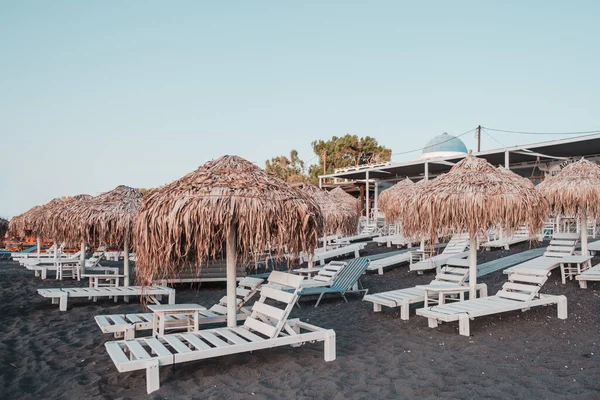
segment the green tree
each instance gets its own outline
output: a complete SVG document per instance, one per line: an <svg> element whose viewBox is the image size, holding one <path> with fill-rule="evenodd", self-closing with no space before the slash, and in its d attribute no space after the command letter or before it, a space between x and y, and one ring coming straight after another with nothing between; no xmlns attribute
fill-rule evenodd
<svg viewBox="0 0 600 400"><path fill-rule="evenodd" d="M273 159L265 161L265 168L267 172L278 177L283 180L294 183L295 182L304 182L308 180L308 178L305 174L305 164L298 156L298 152L295 150L291 150L289 158L284 155L271 158Z"/></svg>
<svg viewBox="0 0 600 400"><path fill-rule="evenodd" d="M378 144L377 140L369 136L359 138L357 135L347 134L341 137L334 136L329 140L326 141L320 140L312 142L313 150L320 160L319 165L311 165L309 169L310 178L314 181L318 180L318 176L323 174L323 161L326 160L326 174L333 173L335 169L374 163L386 162L391 160L391 155L392 151L384 146Z"/></svg>

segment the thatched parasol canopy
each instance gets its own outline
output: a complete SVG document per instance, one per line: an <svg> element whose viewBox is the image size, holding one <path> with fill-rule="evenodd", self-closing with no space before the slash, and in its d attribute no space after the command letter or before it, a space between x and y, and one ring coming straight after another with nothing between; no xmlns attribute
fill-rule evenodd
<svg viewBox="0 0 600 400"><path fill-rule="evenodd" d="M23 239L28 236L32 235L33 228L33 224L32 219L41 206L36 206L23 213L12 218L9 223L9 235L16 238Z"/></svg>
<svg viewBox="0 0 600 400"><path fill-rule="evenodd" d="M582 244L582 253L587 255L587 234L582 234L586 232L587 222L587 216L591 216L596 219L600 219L600 165L582 158L581 160L566 166L557 175L547 178L537 186L538 191L546 198L555 214L560 214L570 216L578 216L581 220Z"/></svg>
<svg viewBox="0 0 600 400"><path fill-rule="evenodd" d="M407 196L411 195L415 184L410 179L406 178L380 193L378 200L378 208L383 212L388 223L394 223L398 221L401 215L400 213L401 205L406 200Z"/></svg>
<svg viewBox="0 0 600 400"><path fill-rule="evenodd" d="M434 241L440 231L445 236L466 231L470 233L471 289L471 298L475 297L476 265L476 235L485 232L492 228L497 228L512 231L525 223L532 235L542 227L549 210L548 204L532 185L525 183L522 178L515 175L511 177L508 172L499 171L486 161L469 154L447 173L416 187L412 196L403 209L402 227L405 233L410 236L427 235Z"/></svg>
<svg viewBox="0 0 600 400"><path fill-rule="evenodd" d="M361 207L360 200L349 194L339 187L334 189L329 192L338 205L338 207L343 207L349 211L357 213L357 218L359 218L361 213Z"/></svg>
<svg viewBox="0 0 600 400"><path fill-rule="evenodd" d="M87 200L92 198L90 195L83 195L69 196L54 199L42 206L38 208L31 218L32 224L32 233L33 235L47 239L62 241L68 240L72 243L77 243L78 240L73 241L58 232L57 231L54 226L57 222L56 221L67 217L68 213L66 208L76 202Z"/></svg>
<svg viewBox="0 0 600 400"><path fill-rule="evenodd" d="M252 253L269 249L279 254L289 251L312 251L322 230L321 212L316 202L300 190L275 177L248 161L237 156L224 156L207 163L191 173L167 185L154 190L144 198L134 227L138 271L137 278L142 285L150 285L153 280L177 276L185 264L194 263L198 268L210 258L221 256L226 249L227 258L227 282L228 326L236 326L235 281L237 258L248 259Z"/></svg>
<svg viewBox="0 0 600 400"><path fill-rule="evenodd" d="M83 195L73 197L54 207L49 213L51 220L51 226L48 231L60 239L72 242L105 243L121 245L126 242L131 243L133 221L141 203L142 195L140 190L121 185L114 189L94 197Z"/></svg>
<svg viewBox="0 0 600 400"><path fill-rule="evenodd" d="M335 197L325 190L321 189L315 185L310 183L305 183L298 186L304 193L313 198L320 208L323 216L324 224L324 234L351 234L355 233L357 229L359 216L357 212L346 207L340 207Z"/></svg>
<svg viewBox="0 0 600 400"><path fill-rule="evenodd" d="M9 221L3 218L0 218L0 241L2 240L8 231L9 227Z"/></svg>

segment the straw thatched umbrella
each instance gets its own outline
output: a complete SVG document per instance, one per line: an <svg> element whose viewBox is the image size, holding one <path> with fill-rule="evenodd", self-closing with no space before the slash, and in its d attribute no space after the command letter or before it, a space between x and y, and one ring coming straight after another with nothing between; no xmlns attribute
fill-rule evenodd
<svg viewBox="0 0 600 400"><path fill-rule="evenodd" d="M359 218L358 214L355 210L348 207L340 207L335 197L325 190L321 189L315 185L310 183L305 183L298 186L304 193L313 198L320 208L323 217L324 225L324 234L351 234L356 232Z"/></svg>
<svg viewBox="0 0 600 400"><path fill-rule="evenodd" d="M587 230L587 217L591 216L596 219L600 218L600 166L593 162L583 159L567 166L555 176L546 178L543 182L538 185L537 189L549 202L555 214L572 215L580 218L581 234L581 242L582 254L588 255Z"/></svg>
<svg viewBox="0 0 600 400"><path fill-rule="evenodd" d="M85 253L85 243L94 243L98 242L119 245L124 248L124 285L129 286L130 282L129 259L129 250L131 246L133 222L141 203L143 195L139 190L124 185L120 185L114 189L94 197L79 197L75 200L54 208L51 214L53 218L50 230L56 237L69 241L82 243L82 253Z"/></svg>
<svg viewBox="0 0 600 400"><path fill-rule="evenodd" d="M214 258L226 251L228 326L236 326L236 265L238 256L246 260L251 253L269 248L281 256L286 248L293 251L313 251L322 227L320 210L315 201L300 190L273 176L248 161L236 156L224 156L207 163L191 173L167 185L154 190L144 198L134 228L137 259L138 278L143 285L151 284L156 277L176 276L186 263L196 263L198 268L210 258Z"/></svg>
<svg viewBox="0 0 600 400"><path fill-rule="evenodd" d="M9 223L9 235L19 239L23 239L28 236L31 236L33 228L32 218L37 211L41 206L36 206L23 213L12 218Z"/></svg>
<svg viewBox="0 0 600 400"><path fill-rule="evenodd" d="M379 209L383 212L388 223L397 222L400 217L400 205L404 202L407 197L411 195L415 184L410 179L406 178L385 190L379 195L378 204Z"/></svg>
<svg viewBox="0 0 600 400"><path fill-rule="evenodd" d="M0 218L0 240L1 242L4 238L4 237L8 231L9 227L9 221L3 218Z"/></svg>
<svg viewBox="0 0 600 400"><path fill-rule="evenodd" d="M470 250L469 254L470 268L469 284L471 298L475 298L475 290L477 266L477 235L494 228L513 230L524 224L528 227L531 234L535 233L542 225L549 209L548 204L533 186L524 183L520 177L507 177L507 173L500 172L486 161L469 154L447 173L416 187L413 195L403 208L402 224L405 233L412 236L429 235L433 242L440 232L444 236L467 231L470 235Z"/></svg>
<svg viewBox="0 0 600 400"><path fill-rule="evenodd" d="M334 189L329 192L331 196L335 199L339 206L340 205L346 207L350 210L355 210L359 215L361 209L360 200L354 197L346 192L342 189L338 187Z"/></svg>

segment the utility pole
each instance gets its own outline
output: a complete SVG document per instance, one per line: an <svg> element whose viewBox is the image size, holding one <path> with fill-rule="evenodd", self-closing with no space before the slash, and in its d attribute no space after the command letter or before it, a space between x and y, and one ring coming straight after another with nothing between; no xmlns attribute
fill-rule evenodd
<svg viewBox="0 0 600 400"><path fill-rule="evenodd" d="M477 143L478 141L477 148L477 152L479 153L481 150L481 125L478 125L477 130Z"/></svg>
<svg viewBox="0 0 600 400"><path fill-rule="evenodd" d="M323 150L322 154L323 168L323 175L326 175L326 162L327 154L326 150Z"/></svg>

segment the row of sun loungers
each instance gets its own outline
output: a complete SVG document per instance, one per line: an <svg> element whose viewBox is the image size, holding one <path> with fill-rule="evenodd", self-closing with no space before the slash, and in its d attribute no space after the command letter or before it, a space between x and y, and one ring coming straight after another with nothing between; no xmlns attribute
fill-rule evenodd
<svg viewBox="0 0 600 400"><path fill-rule="evenodd" d="M519 227L512 235L507 237L499 235L493 239L486 242L480 246L484 248L489 251L493 248L504 248L505 250L509 250L509 247L512 245L524 242L530 240L528 228L524 227Z"/></svg>
<svg viewBox="0 0 600 400"><path fill-rule="evenodd" d="M522 269L530 270L531 269L538 269L544 272L549 272L560 266L561 260L562 257L573 255L577 243L580 235L576 233L556 233L553 237L544 254L540 257L535 258L508 269L504 270L504 274L510 274L518 272Z"/></svg>

